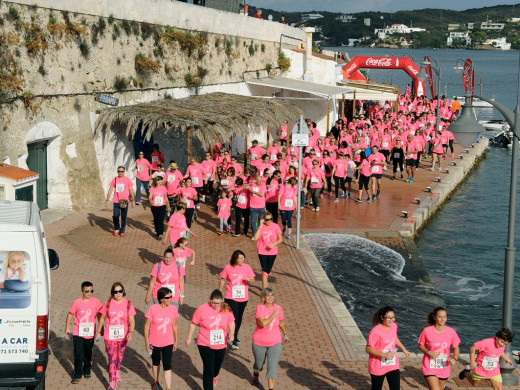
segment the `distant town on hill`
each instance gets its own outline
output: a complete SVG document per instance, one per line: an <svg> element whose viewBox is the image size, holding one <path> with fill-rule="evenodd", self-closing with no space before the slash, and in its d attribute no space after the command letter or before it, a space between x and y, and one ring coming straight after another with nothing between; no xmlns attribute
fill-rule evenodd
<svg viewBox="0 0 520 390"><path fill-rule="evenodd" d="M287 23L298 26L303 25L316 27L315 42L320 46L351 46L401 48L451 48L488 49L504 50L520 49L520 5L501 5L461 11L434 9L428 9L408 11L399 11L394 13L382 12L363 12L347 14L316 11L306 12L282 12L263 8L263 18L271 16L274 21L279 21L283 15ZM254 6L249 6L250 16L257 10Z"/></svg>

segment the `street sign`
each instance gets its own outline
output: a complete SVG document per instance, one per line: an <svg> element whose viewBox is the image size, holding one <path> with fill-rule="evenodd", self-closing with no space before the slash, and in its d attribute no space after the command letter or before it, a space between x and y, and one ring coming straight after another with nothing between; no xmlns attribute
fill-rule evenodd
<svg viewBox="0 0 520 390"><path fill-rule="evenodd" d="M292 145L295 146L300 147L304 147L308 146L309 142L309 134L292 133Z"/></svg>

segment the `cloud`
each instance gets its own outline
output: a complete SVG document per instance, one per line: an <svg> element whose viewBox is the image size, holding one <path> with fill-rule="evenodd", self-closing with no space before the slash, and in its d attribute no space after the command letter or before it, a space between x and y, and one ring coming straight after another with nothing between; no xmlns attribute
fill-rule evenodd
<svg viewBox="0 0 520 390"><path fill-rule="evenodd" d="M428 8L434 8L458 10L464 10L472 8L490 7L495 5L514 4L519 0L460 0L456 2L452 0L437 0L433 2L429 0L401 0L397 1L383 0L366 0L362 1L354 0L249 0L248 3L260 8L267 8L282 11L300 12L317 11L325 11L343 13L352 13L366 11L372 11L395 12L401 10L412 10Z"/></svg>

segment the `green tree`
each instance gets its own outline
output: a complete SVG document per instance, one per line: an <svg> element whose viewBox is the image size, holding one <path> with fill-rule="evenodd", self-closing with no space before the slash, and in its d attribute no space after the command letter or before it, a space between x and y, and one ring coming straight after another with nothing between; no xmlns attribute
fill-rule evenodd
<svg viewBox="0 0 520 390"><path fill-rule="evenodd" d="M473 32L470 36L473 43L476 44L482 44L488 39L487 35L484 31L480 30Z"/></svg>

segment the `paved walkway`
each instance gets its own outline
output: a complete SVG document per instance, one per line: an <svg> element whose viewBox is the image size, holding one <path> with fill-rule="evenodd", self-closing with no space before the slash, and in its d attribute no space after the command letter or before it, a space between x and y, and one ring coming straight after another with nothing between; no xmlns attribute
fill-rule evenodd
<svg viewBox="0 0 520 390"><path fill-rule="evenodd" d="M143 326L146 307L144 299L152 265L159 260L165 246L154 238L151 212L145 204L130 210L127 238L112 237L111 210L104 208L85 210L71 214L46 226L49 246L59 251L61 264L59 270L52 272L52 317L50 337L51 356L47 377L48 389L69 389L73 358L71 340L63 334L65 318L72 301L80 295L80 285L83 280L92 280L98 298L103 301L108 298L111 284L116 281L122 282L137 310L136 334L126 351L123 367L123 381L118 389L149 389L151 381L150 359L144 349ZM279 304L284 308L290 341L284 347L280 362L278 389L368 389L370 380L367 371L367 359L349 339L344 327L348 319L336 316L344 306L319 269L309 250L295 251L293 238L282 244L274 269L272 284ZM196 265L187 269L186 304L181 308L179 324L180 347L173 357L173 389L201 389L202 364L195 345L185 348L184 341L189 321L195 308L207 300L211 291L218 286L218 273L226 265L233 250L243 249L255 273L261 274L254 242L243 237L217 236L215 227L217 221L215 212L203 204L193 229L197 236L189 241L196 254ZM417 196L417 189L431 183L435 173L420 169L416 185L384 180L381 199L369 204L358 204L350 200L343 200L337 204L326 198L319 216L309 210L303 210L303 227L305 231L340 231L363 232L391 230L401 210ZM253 314L260 290L259 280L251 287L251 299L245 314L241 334L242 345L239 351L228 351L219 380L218 389L245 389L254 388L250 383L253 358L249 342L254 329ZM95 345L93 377L72 387L79 389L98 389L109 386L104 344ZM402 361L402 384L404 389L425 389L418 357ZM402 246L403 242L393 231L393 236L381 235L375 239L384 244ZM468 383L450 379L447 389L466 389ZM260 389L267 389L267 382L262 372ZM451 371L454 376L461 367L460 363Z"/></svg>

